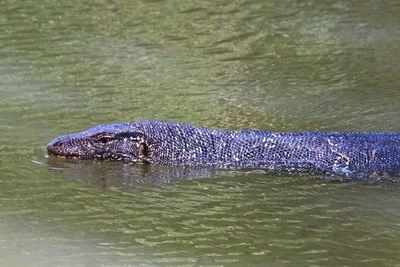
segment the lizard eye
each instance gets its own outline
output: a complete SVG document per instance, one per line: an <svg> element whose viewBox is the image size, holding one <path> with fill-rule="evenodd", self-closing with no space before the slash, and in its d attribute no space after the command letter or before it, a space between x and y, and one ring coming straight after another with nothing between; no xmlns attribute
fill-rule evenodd
<svg viewBox="0 0 400 267"><path fill-rule="evenodd" d="M103 137L99 138L99 141L104 144L108 143L111 139L112 138L106 137Z"/></svg>

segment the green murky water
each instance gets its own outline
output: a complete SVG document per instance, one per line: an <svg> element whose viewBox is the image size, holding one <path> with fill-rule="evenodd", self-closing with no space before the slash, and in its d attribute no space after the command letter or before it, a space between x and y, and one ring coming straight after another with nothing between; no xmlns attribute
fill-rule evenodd
<svg viewBox="0 0 400 267"><path fill-rule="evenodd" d="M179 121L207 127L236 129L251 128L287 131L295 130L400 131L400 6L398 1L229 1L14 1L2 0L0 15L0 266L348 266L400 266L400 184L331 183L310 177L288 177L242 172L229 172L126 165L117 163L67 161L45 157L45 144L55 136L84 129L96 124L151 119Z"/></svg>

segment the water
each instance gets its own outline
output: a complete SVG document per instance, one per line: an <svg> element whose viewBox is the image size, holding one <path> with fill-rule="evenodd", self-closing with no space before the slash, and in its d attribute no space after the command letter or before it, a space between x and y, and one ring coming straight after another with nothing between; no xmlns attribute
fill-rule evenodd
<svg viewBox="0 0 400 267"><path fill-rule="evenodd" d="M234 129L252 128L285 131L299 130L346 131L400 131L400 26L399 22L400 6L397 1L241 1L94 1L87 3L80 1L16 1L2 0L0 13L0 266L231 266L338 266L394 266L400 264L400 185L396 183L361 184L353 183L333 183L309 177L272 176L263 173L214 171L185 168L172 170L161 167L135 166L109 162L91 162L69 161L45 157L45 144L58 135L79 131L97 124L152 119L179 121L206 127Z"/></svg>

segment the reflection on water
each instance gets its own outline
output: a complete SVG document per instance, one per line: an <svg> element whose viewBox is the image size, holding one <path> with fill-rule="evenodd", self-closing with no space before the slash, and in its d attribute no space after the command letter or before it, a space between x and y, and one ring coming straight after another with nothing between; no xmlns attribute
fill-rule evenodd
<svg viewBox="0 0 400 267"><path fill-rule="evenodd" d="M400 262L398 251L400 239L399 185L395 183L362 184L329 182L309 177L275 176L263 173L222 171L199 168L180 168L126 165L120 163L67 161L44 157L46 143L59 135L86 129L96 124L151 119L179 121L207 127L236 129L251 128L282 131L287 130L399 131L400 63L399 5L397 1L222 1L91 1L14 1L4 0L0 13L0 266L142 265L171 266L222 265L250 266L327 265L394 265Z"/></svg>
<svg viewBox="0 0 400 267"><path fill-rule="evenodd" d="M164 185L174 183L180 180L190 180L204 178L213 178L221 176L237 176L245 174L247 172L232 170L222 170L198 166L164 165L133 164L108 161L64 160L50 157L46 164L49 166L49 171L55 173L61 173L63 177L69 180L81 181L88 184L98 186L104 188L109 188L114 186L121 187L140 186L147 185Z"/></svg>
<svg viewBox="0 0 400 267"><path fill-rule="evenodd" d="M138 187L146 185L161 186L187 180L191 180L205 178L237 177L249 175L263 175L269 179L279 179L285 175L268 170L240 169L219 169L202 166L176 165L162 165L134 164L109 161L71 160L50 157L45 163L33 161L36 164L47 166L50 172L61 175L64 179L81 182L103 188L117 187L121 188ZM400 182L400 178L397 176L375 174L377 175L358 177L357 183L369 184L390 183L396 183ZM342 182L354 182L349 178L339 176L319 174L315 174L308 178L322 180L333 183ZM294 179L303 179L304 174L290 175Z"/></svg>

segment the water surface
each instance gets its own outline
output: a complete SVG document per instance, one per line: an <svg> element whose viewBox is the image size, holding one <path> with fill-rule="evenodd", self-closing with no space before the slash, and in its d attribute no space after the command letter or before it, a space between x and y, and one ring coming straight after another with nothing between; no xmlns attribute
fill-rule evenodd
<svg viewBox="0 0 400 267"><path fill-rule="evenodd" d="M0 14L0 266L242 266L338 266L394 266L400 264L400 185L395 183L362 184L329 182L312 177L276 176L263 173L241 172L184 168L171 170L163 167L135 166L109 162L91 162L69 161L45 157L45 144L58 135L79 131L97 124L148 119L172 120L206 127L230 129L252 128L279 131L313 130L328 131L399 131L400 119L400 6L397 1L176 1L169 2L157 1L15 1L3 0Z"/></svg>

